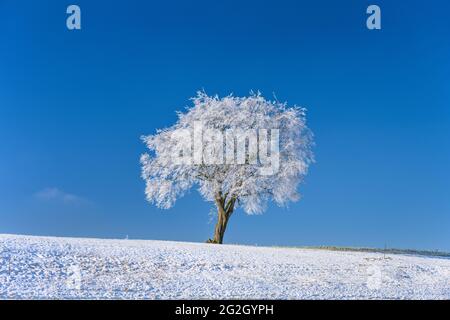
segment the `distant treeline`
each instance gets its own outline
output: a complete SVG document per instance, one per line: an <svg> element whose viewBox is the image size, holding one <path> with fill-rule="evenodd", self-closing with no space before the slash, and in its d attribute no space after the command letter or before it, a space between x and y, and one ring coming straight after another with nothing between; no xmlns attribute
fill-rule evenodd
<svg viewBox="0 0 450 320"><path fill-rule="evenodd" d="M408 254L415 255L432 256L436 256L441 257L450 258L450 253L437 250L425 250L403 249L387 248L383 249L377 248L366 248L350 247L328 246L308 246L304 247L296 247L294 248L313 249L319 249L337 251L349 251L366 252L370 252L392 254Z"/></svg>

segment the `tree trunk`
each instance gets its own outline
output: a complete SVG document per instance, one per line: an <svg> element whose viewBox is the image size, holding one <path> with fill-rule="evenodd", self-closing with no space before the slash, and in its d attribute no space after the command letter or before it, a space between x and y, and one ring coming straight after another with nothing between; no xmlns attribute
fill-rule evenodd
<svg viewBox="0 0 450 320"><path fill-rule="evenodd" d="M218 220L215 227L214 237L212 243L222 244L224 235L227 225L228 222L228 218L223 209L219 208L218 211Z"/></svg>
<svg viewBox="0 0 450 320"><path fill-rule="evenodd" d="M216 199L216 204L218 211L218 219L216 225L213 239L210 239L206 242L211 243L222 244L225 231L230 217L233 212L234 208L235 199L231 198L225 206L225 200L219 195Z"/></svg>

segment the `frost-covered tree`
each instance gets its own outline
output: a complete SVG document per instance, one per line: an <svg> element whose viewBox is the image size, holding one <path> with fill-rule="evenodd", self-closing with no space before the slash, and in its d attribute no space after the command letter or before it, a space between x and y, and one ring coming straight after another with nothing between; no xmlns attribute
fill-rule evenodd
<svg viewBox="0 0 450 320"><path fill-rule="evenodd" d="M303 179L313 158L311 150L312 143L312 135L306 125L305 109L279 102L266 100L260 93L253 93L248 97L235 97L231 95L223 98L207 95L200 91L193 100L193 106L178 114L178 120L173 126L159 131L155 134L141 137L150 151L141 156L142 176L146 183L146 196L148 201L164 209L172 207L176 200L192 187L197 186L200 193L206 201L214 202L217 209L217 220L214 237L207 242L221 243L230 217L239 205L248 214L262 213L271 199L280 206L299 199L298 186Z"/></svg>

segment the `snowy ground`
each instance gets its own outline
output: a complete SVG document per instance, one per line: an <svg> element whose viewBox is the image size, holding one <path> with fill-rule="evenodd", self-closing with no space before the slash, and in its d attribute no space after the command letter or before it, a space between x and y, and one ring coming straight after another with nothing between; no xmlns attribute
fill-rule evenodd
<svg viewBox="0 0 450 320"><path fill-rule="evenodd" d="M400 255L384 255L379 253L343 252L309 249L276 248L156 241L85 239L0 235L0 299L15 299L95 298L106 299L114 298L127 299L206 299L210 298L283 299L450 299L450 259Z"/></svg>

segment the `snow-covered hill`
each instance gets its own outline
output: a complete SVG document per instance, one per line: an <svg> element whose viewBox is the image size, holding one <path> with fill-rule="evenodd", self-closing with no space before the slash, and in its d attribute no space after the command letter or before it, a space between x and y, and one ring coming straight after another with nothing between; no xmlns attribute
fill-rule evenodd
<svg viewBox="0 0 450 320"><path fill-rule="evenodd" d="M379 253L343 252L307 249L275 248L157 241L84 239L0 235L0 298L30 298L35 299L76 298L199 299L207 298L320 299L401 299L405 298L450 299L450 259L445 259L400 255L384 255Z"/></svg>

